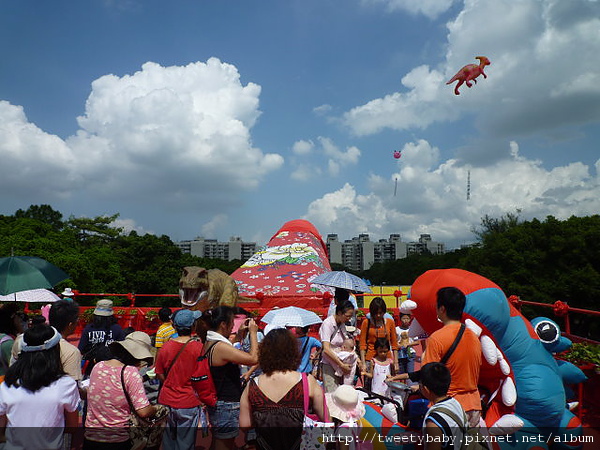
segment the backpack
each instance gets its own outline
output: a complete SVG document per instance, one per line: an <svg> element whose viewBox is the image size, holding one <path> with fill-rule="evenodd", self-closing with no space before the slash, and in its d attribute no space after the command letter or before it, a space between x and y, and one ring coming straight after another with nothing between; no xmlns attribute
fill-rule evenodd
<svg viewBox="0 0 600 450"><path fill-rule="evenodd" d="M208 350L198 357L196 366L191 377L191 383L193 388L201 402L205 405L214 407L217 402L217 395L210 368L210 360L214 346L213 344Z"/></svg>
<svg viewBox="0 0 600 450"><path fill-rule="evenodd" d="M486 437L482 435L478 426L472 427L468 427L468 421L465 414L463 420L460 420L455 413L444 407L439 407L434 410L445 414L457 423L463 435L463 439L460 448L462 450L490 450L490 446ZM467 423L466 428L461 424Z"/></svg>

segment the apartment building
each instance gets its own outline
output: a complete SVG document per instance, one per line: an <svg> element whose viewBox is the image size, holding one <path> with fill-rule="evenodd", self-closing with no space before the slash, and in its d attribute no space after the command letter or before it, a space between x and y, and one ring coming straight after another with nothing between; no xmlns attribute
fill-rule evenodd
<svg viewBox="0 0 600 450"><path fill-rule="evenodd" d="M206 239L202 237L197 237L192 240L186 240L175 243L183 253L188 253L194 256L213 259L221 259L230 261L235 260L247 261L256 251L256 242L245 242L239 237L231 237L228 242L220 242L215 239Z"/></svg>
<svg viewBox="0 0 600 450"><path fill-rule="evenodd" d="M375 263L380 263L405 258L411 254L421 254L425 253L440 254L445 252L445 247L443 243L432 241L430 234L422 234L417 242L402 242L400 234L390 234L390 238L371 241L368 234L363 233L349 240L340 241L337 234L328 234L326 243L328 250L330 263L339 263L352 270L367 270Z"/></svg>

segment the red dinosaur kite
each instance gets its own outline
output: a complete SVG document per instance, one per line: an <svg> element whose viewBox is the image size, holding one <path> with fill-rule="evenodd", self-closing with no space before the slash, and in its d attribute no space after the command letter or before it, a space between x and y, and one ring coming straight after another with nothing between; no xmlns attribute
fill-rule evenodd
<svg viewBox="0 0 600 450"><path fill-rule="evenodd" d="M465 82L468 88L472 87L471 79L475 83L477 82L476 79L479 75L483 75L484 79L488 77L484 72L484 67L491 64L488 58L484 56L479 56L475 57L480 61L479 65L475 64L470 64L463 67L446 84L450 84L458 80L458 82L453 92L457 95L461 95L458 90L460 86Z"/></svg>

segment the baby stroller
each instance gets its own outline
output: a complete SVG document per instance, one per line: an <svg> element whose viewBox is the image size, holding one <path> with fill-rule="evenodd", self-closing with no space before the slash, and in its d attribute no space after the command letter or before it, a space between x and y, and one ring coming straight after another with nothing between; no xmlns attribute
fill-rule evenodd
<svg viewBox="0 0 600 450"><path fill-rule="evenodd" d="M362 428L360 434L360 439L362 443L359 449L388 450L397 449L410 450L416 450L420 439L420 430L413 430L407 425L397 420L399 418L404 419L406 414L404 405L397 399L387 397L371 392L364 388L355 388L362 392L365 409L365 413L359 422Z"/></svg>

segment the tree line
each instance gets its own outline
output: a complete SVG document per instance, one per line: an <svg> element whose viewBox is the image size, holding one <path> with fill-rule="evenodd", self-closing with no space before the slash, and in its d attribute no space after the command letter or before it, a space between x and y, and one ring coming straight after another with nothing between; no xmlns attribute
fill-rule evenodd
<svg viewBox="0 0 600 450"><path fill-rule="evenodd" d="M472 231L477 238L477 245L438 255L429 254L411 255L404 259L374 265L368 270L356 274L370 280L375 285L411 285L419 275L430 269L454 267L472 271L488 278L500 286L507 295L518 295L524 300L546 303L562 300L573 307L600 310L600 216L573 217L561 221L549 215L543 220L520 220L518 212L495 218L486 215ZM10 216L0 216L0 256L19 255L39 256L48 260L70 274L72 278L58 288L69 286L82 292L154 294L177 294L181 267L191 265L220 269L230 274L244 262L204 259L185 254L165 235L139 234L134 231L127 233L112 225L118 215L83 218L70 217L66 219L49 205L33 205L24 211L20 209ZM577 323L586 333L600 327L598 318L582 318ZM139 304L155 306L166 300L140 298ZM548 310L540 310L538 314L551 315Z"/></svg>
<svg viewBox="0 0 600 450"><path fill-rule="evenodd" d="M89 218L70 217L64 220L62 214L48 205L32 205L26 210L19 209L13 216L0 216L0 256L38 256L58 266L70 275L70 280L55 286L58 293L65 287L71 287L81 292L92 293L177 294L182 266L199 266L207 268L218 268L230 274L244 262L205 259L182 253L167 235L158 236L150 234L141 235L134 231L125 234L122 229L111 225L119 214ZM140 306L156 306L174 302L166 298L140 297L135 303ZM115 298L115 304L126 304L126 301ZM82 298L80 303L84 304L95 301Z"/></svg>
<svg viewBox="0 0 600 450"><path fill-rule="evenodd" d="M439 255L412 255L407 258L384 264L375 264L361 275L376 285L384 281L389 285L400 284L412 284L419 275L430 269L459 268L480 274L498 284L507 296L516 295L524 300L542 303L553 303L558 300L566 302L572 307L600 311L600 215L581 217L573 216L563 221L548 215L544 220L521 221L518 214L508 214L499 218L483 217L480 226L472 230L478 239L477 245ZM600 341L600 317L571 314L571 328L579 335ZM547 316L553 319L553 312L547 308L523 307L526 317ZM556 321L562 326L561 320Z"/></svg>

